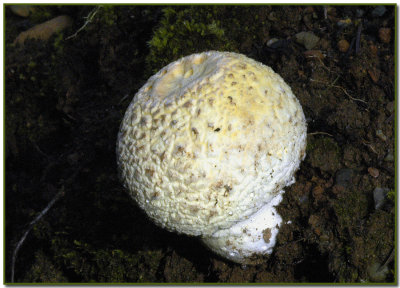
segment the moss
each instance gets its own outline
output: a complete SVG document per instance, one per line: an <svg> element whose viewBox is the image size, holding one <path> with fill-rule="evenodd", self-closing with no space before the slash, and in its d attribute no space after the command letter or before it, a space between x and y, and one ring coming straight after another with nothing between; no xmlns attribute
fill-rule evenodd
<svg viewBox="0 0 400 288"><path fill-rule="evenodd" d="M7 51L8 55L15 55L19 54L21 56L13 58L14 64L13 72L8 79L8 86L6 90L9 95L11 90L17 97L6 97L7 109L7 125L8 133L13 134L20 142L22 147L26 140L40 147L40 142L47 138L53 138L62 121L60 113L55 109L49 109L48 107L55 107L57 103L59 94L64 95L69 87L59 75L65 70L64 55L64 35L58 32L49 42L30 40L23 47L11 48ZM53 11L56 7L43 7L41 6L34 10L36 13ZM47 108L43 107L43 103L48 104ZM31 54L30 50L39 52Z"/></svg>
<svg viewBox="0 0 400 288"><path fill-rule="evenodd" d="M340 162L341 156L341 150L336 142L332 138L328 137L308 137L306 151L308 156L308 161L310 161L312 166L320 169L321 171L333 173L340 168L341 164Z"/></svg>
<svg viewBox="0 0 400 288"><path fill-rule="evenodd" d="M55 92L57 87L63 87L61 80L57 76L57 72L60 67L60 59L61 54L55 57L58 61L47 61L58 53L62 53L62 46L56 46L58 50L50 49L49 54L39 53L32 55L27 54L26 56L29 60L22 58L18 60L15 69L14 77L10 77L8 83L6 91L8 93L12 90L16 97L6 97L7 109L7 121L6 125L7 133L13 134L21 144L27 141L40 146L40 142L46 138L57 132L57 128L62 120L58 112L53 109L44 108L42 103L47 103L50 107L54 107L58 100L58 96ZM33 41L26 45L33 49L49 49L45 43ZM61 43L62 34L55 39Z"/></svg>
<svg viewBox="0 0 400 288"><path fill-rule="evenodd" d="M56 6L42 5L37 5L32 9L32 13L30 16L31 21L34 23L41 23L50 19L53 17L55 17Z"/></svg>
<svg viewBox="0 0 400 288"><path fill-rule="evenodd" d="M60 32L59 34L58 32L54 38L54 40L53 44L55 51L55 53L59 55L62 55L64 51L64 34Z"/></svg>
<svg viewBox="0 0 400 288"><path fill-rule="evenodd" d="M91 245L83 241L74 240L72 243L68 241L63 237L55 237L52 242L52 250L56 253L56 257L59 261L60 265L65 265L77 275L85 282L119 283L126 282L153 282L157 281L157 273L159 264L163 255L161 250L155 250L139 251L132 253L119 249L95 248Z"/></svg>
<svg viewBox="0 0 400 288"><path fill-rule="evenodd" d="M115 25L118 19L117 11L115 10L115 6L111 5L103 5L98 7L102 8L99 10L99 14L98 16L100 20L100 22L107 26L110 26Z"/></svg>
<svg viewBox="0 0 400 288"><path fill-rule="evenodd" d="M157 71L169 63L181 57L195 53L209 50L230 51L245 53L249 52L251 48L253 40L263 37L258 31L265 31L261 27L269 25L262 24L263 17L255 17L264 12L265 7L229 6L178 6L176 7L167 7L163 9L163 16L159 24L155 30L152 38L148 43L150 47L150 52L146 59L147 63L147 73L149 76Z"/></svg>
<svg viewBox="0 0 400 288"><path fill-rule="evenodd" d="M151 73L155 72L172 61L186 55L207 50L235 50L235 44L227 38L219 20L218 21L213 8L203 7L191 7L183 9L180 7L168 7L163 10L163 17L157 29L155 30L153 38L148 43L151 49L147 61L150 67Z"/></svg>
<svg viewBox="0 0 400 288"><path fill-rule="evenodd" d="M367 217L369 204L368 201L368 195L362 191L356 190L345 190L343 193L339 194L338 199L335 200L333 205L334 209L341 232L343 235L347 235L347 232L354 233L355 230L359 228L363 218Z"/></svg>
<svg viewBox="0 0 400 288"><path fill-rule="evenodd" d="M392 228L394 224L394 214L381 210L377 210L371 214L368 208L370 206L368 194L362 191L346 190L339 194L337 199L333 202L334 211L337 219L336 230L340 239L343 244L341 253L346 260L345 261L349 265L344 269L338 271L338 277L345 279L349 282L360 281L360 279L375 281L373 276L369 271L372 263L378 263L383 264L390 254L394 246L394 234ZM387 273L388 280L394 275Z"/></svg>
<svg viewBox="0 0 400 288"><path fill-rule="evenodd" d="M394 189L393 189L389 191L388 191L387 195L387 199L393 203L393 205L396 198L396 193Z"/></svg>
<svg viewBox="0 0 400 288"><path fill-rule="evenodd" d="M44 283L59 283L68 282L67 278L63 274L59 269L45 254L42 250L38 250L35 254L34 262L31 267L27 272L24 279L24 282L29 283L35 283L39 282Z"/></svg>

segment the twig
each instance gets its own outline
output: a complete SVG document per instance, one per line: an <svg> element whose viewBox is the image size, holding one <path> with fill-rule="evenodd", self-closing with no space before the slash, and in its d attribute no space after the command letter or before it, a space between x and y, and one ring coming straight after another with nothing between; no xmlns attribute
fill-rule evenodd
<svg viewBox="0 0 400 288"><path fill-rule="evenodd" d="M342 90L351 100L356 101L363 102L364 104L368 104L367 102L361 99L358 99L353 97L348 93L346 89L340 86L334 85L331 87L342 89Z"/></svg>
<svg viewBox="0 0 400 288"><path fill-rule="evenodd" d="M124 96L123 97L118 103L119 104L120 104L126 99L129 97L129 93L128 93Z"/></svg>
<svg viewBox="0 0 400 288"><path fill-rule="evenodd" d="M366 146L371 149L372 152L378 155L380 154L373 148L373 147L370 143L363 139L362 140L362 144Z"/></svg>
<svg viewBox="0 0 400 288"><path fill-rule="evenodd" d="M340 77L340 75L336 77L336 79L324 90L327 90L334 86L334 85L338 80Z"/></svg>
<svg viewBox="0 0 400 288"><path fill-rule="evenodd" d="M49 156L41 150L39 146L35 143L32 142L34 149L35 147L37 151L48 160L49 158Z"/></svg>
<svg viewBox="0 0 400 288"><path fill-rule="evenodd" d="M328 72L332 72L331 71L324 63L320 57L314 56L313 55L313 59L314 57L318 59L323 68L327 70Z"/></svg>
<svg viewBox="0 0 400 288"><path fill-rule="evenodd" d="M356 101L363 102L363 103L368 105L369 104L365 101L364 100L355 98L350 95L344 87L336 85L332 85L337 81L337 77L332 83L331 85L329 85L327 89L329 89L331 87L341 89L352 101ZM311 81L324 84L329 84L326 82L317 80L310 78L310 82Z"/></svg>
<svg viewBox="0 0 400 288"><path fill-rule="evenodd" d="M355 53L358 54L360 50L360 41L362 28L362 24L360 23L357 30L356 38L356 42Z"/></svg>
<svg viewBox="0 0 400 288"><path fill-rule="evenodd" d="M84 17L85 21L85 23L73 34L67 37L65 40L68 40L73 38L77 36L79 32L80 32L84 29L85 29L88 24L91 23L94 17L102 6L97 6L91 11L90 11L88 15Z"/></svg>
<svg viewBox="0 0 400 288"><path fill-rule="evenodd" d="M348 57L350 54L352 50L355 43L356 38L354 36L351 41L350 45L345 55L345 57Z"/></svg>
<svg viewBox="0 0 400 288"><path fill-rule="evenodd" d="M394 253L395 251L393 247L390 253L387 257L386 261L377 269L377 272L381 271L384 267L388 265L390 261L391 262L393 260L394 256Z"/></svg>
<svg viewBox="0 0 400 288"><path fill-rule="evenodd" d="M15 268L15 264L18 252L21 247L27 236L34 226L49 210L56 202L56 201L60 199L60 197L64 195L64 188L63 186L60 190L53 198L45 208L39 214L32 222L31 221L28 228L25 232L17 244L13 252L12 260L11 275L11 280L12 284L14 282Z"/></svg>
<svg viewBox="0 0 400 288"><path fill-rule="evenodd" d="M388 123L388 122L392 121L395 115L396 114L391 114L384 122L384 123Z"/></svg>

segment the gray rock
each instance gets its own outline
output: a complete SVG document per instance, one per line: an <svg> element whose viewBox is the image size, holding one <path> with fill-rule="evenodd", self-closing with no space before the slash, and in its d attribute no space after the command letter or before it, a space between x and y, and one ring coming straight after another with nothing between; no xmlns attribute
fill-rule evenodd
<svg viewBox="0 0 400 288"><path fill-rule="evenodd" d="M394 155L392 150L390 148L387 154L384 159L384 161L389 162L393 162L394 160Z"/></svg>
<svg viewBox="0 0 400 288"><path fill-rule="evenodd" d="M296 42L303 45L307 50L310 50L314 48L317 44L320 39L320 38L313 33L311 32L300 32L295 35L296 39Z"/></svg>
<svg viewBox="0 0 400 288"><path fill-rule="evenodd" d="M345 28L351 25L352 23L351 19L347 18L348 19L342 19L340 20L336 23L338 27L343 28Z"/></svg>
<svg viewBox="0 0 400 288"><path fill-rule="evenodd" d="M386 141L387 139L386 135L383 135L385 134L381 131L383 130L378 129L377 131L376 129L376 134L382 141Z"/></svg>
<svg viewBox="0 0 400 288"><path fill-rule="evenodd" d="M352 183L351 181L354 173L353 169L352 169L347 168L339 170L336 174L336 177L335 182L336 180L336 185L339 185L345 188L346 188L350 187Z"/></svg>
<svg viewBox="0 0 400 288"><path fill-rule="evenodd" d="M375 262L368 266L367 271L370 278L370 280L377 282L382 282L385 280L386 276L389 271L388 267L386 265L382 267L381 266L379 263Z"/></svg>
<svg viewBox="0 0 400 288"><path fill-rule="evenodd" d="M300 197L299 198L299 202L302 204L307 203L309 199L308 196L309 195L304 195Z"/></svg>
<svg viewBox="0 0 400 288"><path fill-rule="evenodd" d="M375 209L377 209L381 208L384 203L386 197L388 192L391 190L387 188L384 188L376 187L373 192L373 194L375 205Z"/></svg>
<svg viewBox="0 0 400 288"><path fill-rule="evenodd" d="M356 12L356 17L359 18L363 16L365 12L365 11L361 9L357 9Z"/></svg>
<svg viewBox="0 0 400 288"><path fill-rule="evenodd" d="M267 42L267 46L269 47L274 46L272 45L278 41L280 40L276 38L272 38Z"/></svg>
<svg viewBox="0 0 400 288"><path fill-rule="evenodd" d="M372 16L375 17L379 17L383 16L386 11L386 7L384 6L377 6L371 13Z"/></svg>

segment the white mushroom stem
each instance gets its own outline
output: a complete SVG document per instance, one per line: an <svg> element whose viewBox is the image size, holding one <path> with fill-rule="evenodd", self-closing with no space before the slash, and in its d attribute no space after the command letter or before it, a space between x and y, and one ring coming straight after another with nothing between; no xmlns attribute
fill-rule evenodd
<svg viewBox="0 0 400 288"><path fill-rule="evenodd" d="M284 191L282 191L258 211L246 219L233 225L231 228L217 231L212 236L203 238L202 240L206 246L216 253L223 257L235 262L244 264L256 262L257 259L262 259L256 256L271 254L275 245L277 236L282 220L281 216L277 212L275 208L282 200L282 195Z"/></svg>

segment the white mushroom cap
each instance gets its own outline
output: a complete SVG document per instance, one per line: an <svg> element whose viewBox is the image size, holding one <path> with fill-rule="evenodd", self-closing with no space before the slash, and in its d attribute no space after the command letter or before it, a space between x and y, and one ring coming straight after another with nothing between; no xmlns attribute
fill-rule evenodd
<svg viewBox="0 0 400 288"><path fill-rule="evenodd" d="M169 230L187 234L208 237L222 229L227 229L250 216L272 201L291 180L305 154L306 134L306 122L301 106L288 85L270 68L243 55L235 53L210 51L182 58L161 69L137 93L128 108L121 125L117 146L118 162L122 178L132 196L139 205L156 224Z"/></svg>

